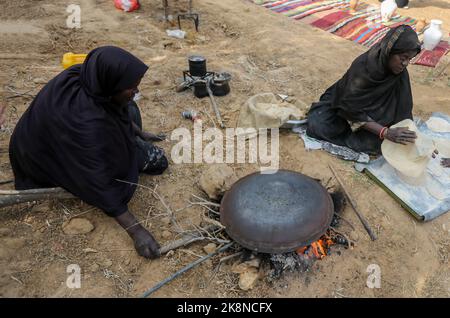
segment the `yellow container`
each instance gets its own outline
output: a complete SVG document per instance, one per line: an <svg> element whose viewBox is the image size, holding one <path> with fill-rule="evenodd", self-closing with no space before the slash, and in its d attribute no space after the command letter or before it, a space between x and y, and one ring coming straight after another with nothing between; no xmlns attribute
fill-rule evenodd
<svg viewBox="0 0 450 318"><path fill-rule="evenodd" d="M66 69L74 65L83 63L87 56L87 54L81 54L67 53L63 55L62 64L63 68Z"/></svg>

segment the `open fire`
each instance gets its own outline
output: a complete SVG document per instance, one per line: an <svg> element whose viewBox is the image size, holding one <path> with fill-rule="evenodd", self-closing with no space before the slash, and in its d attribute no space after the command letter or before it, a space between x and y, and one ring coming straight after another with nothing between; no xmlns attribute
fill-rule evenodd
<svg viewBox="0 0 450 318"><path fill-rule="evenodd" d="M347 239L341 234L330 228L320 239L314 242L307 246L297 249L296 252L299 256L307 260L312 259L316 259L321 260L329 254L330 247L335 244L346 245L350 248L350 244Z"/></svg>

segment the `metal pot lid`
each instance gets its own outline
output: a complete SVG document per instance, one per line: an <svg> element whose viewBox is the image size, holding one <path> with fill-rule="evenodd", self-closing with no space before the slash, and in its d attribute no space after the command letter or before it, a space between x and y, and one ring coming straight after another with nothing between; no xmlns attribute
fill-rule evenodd
<svg viewBox="0 0 450 318"><path fill-rule="evenodd" d="M205 62L206 60L206 58L202 56L198 55L193 55L188 57L188 60L192 62Z"/></svg>
<svg viewBox="0 0 450 318"><path fill-rule="evenodd" d="M317 181L300 173L286 170L280 170L273 174L254 173L243 178L236 182L229 191L225 193L221 203L220 214L220 219L230 237L243 246L249 249L264 253L282 253L291 252L300 247L306 246L317 240L323 235L330 225L334 214L334 207L331 197L325 188Z"/></svg>
<svg viewBox="0 0 450 318"><path fill-rule="evenodd" d="M226 72L223 72L219 73L215 73L214 78L214 82L227 82L231 80L231 74Z"/></svg>

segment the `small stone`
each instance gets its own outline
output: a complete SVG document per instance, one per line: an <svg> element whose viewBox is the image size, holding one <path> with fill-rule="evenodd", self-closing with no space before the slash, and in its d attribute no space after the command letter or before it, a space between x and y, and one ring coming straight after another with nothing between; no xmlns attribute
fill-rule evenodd
<svg viewBox="0 0 450 318"><path fill-rule="evenodd" d="M63 227L63 232L68 235L71 235L86 234L94 230L94 226L89 220L82 218L74 218L64 223L62 227Z"/></svg>
<svg viewBox="0 0 450 318"><path fill-rule="evenodd" d="M240 274L239 281L239 288L245 291L247 291L251 289L255 286L257 281L259 277L259 274L258 269L251 267L253 268L250 268L246 271Z"/></svg>
<svg viewBox="0 0 450 318"><path fill-rule="evenodd" d="M248 266L244 263L236 263L232 265L231 272L236 274L240 274L248 270Z"/></svg>
<svg viewBox="0 0 450 318"><path fill-rule="evenodd" d="M200 177L199 184L201 189L207 194L210 199L217 200L221 198L225 192L229 190L231 187L238 179L233 170L233 169L225 164L214 164L209 167L206 171L204 171Z"/></svg>
<svg viewBox="0 0 450 318"><path fill-rule="evenodd" d="M167 56L165 55L161 55L163 56L157 56L153 58L150 59L151 62L161 62L167 59Z"/></svg>
<svg viewBox="0 0 450 318"><path fill-rule="evenodd" d="M166 230L165 229L162 233L162 237L165 239L167 239L171 238L172 234L170 231Z"/></svg>
<svg viewBox="0 0 450 318"><path fill-rule="evenodd" d="M82 250L84 251L82 252L87 253L97 253L98 251L92 248L86 248Z"/></svg>
<svg viewBox="0 0 450 318"><path fill-rule="evenodd" d="M12 235L12 231L8 228L0 228L0 237L7 237Z"/></svg>
<svg viewBox="0 0 450 318"><path fill-rule="evenodd" d="M213 243L211 243L207 244L207 245L203 247L203 250L206 252L204 253L210 254L216 251L217 247L217 245Z"/></svg>
<svg viewBox="0 0 450 318"><path fill-rule="evenodd" d="M46 84L48 81L43 78L34 78L33 81L35 84Z"/></svg>
<svg viewBox="0 0 450 318"><path fill-rule="evenodd" d="M254 259L247 261L243 264L245 264L250 267L258 268L260 267L261 259L259 258L254 258Z"/></svg>
<svg viewBox="0 0 450 318"><path fill-rule="evenodd" d="M259 269L261 261L259 258L254 258L254 259L241 263L235 263L232 267L231 271L234 273L239 274L241 274L252 269L252 268L257 269Z"/></svg>

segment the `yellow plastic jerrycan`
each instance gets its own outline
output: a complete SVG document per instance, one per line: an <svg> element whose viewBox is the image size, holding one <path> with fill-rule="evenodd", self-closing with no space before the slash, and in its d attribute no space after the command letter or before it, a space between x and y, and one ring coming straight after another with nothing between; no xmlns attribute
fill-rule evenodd
<svg viewBox="0 0 450 318"><path fill-rule="evenodd" d="M63 55L62 64L63 68L66 69L74 65L83 63L87 56L87 54L81 54L67 53Z"/></svg>

